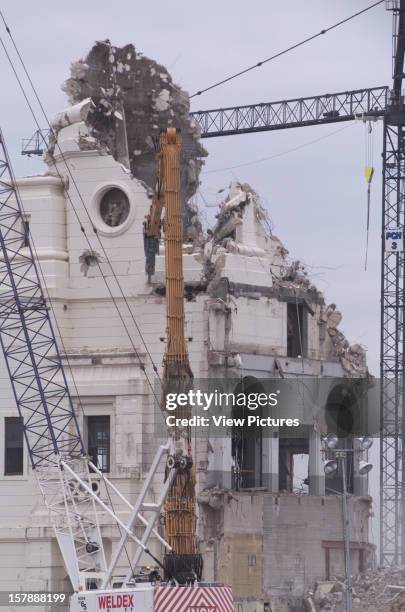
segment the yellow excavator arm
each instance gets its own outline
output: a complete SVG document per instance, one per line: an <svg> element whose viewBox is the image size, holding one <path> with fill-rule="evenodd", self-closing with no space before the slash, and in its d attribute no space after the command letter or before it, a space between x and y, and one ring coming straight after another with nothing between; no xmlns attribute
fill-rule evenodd
<svg viewBox="0 0 405 612"><path fill-rule="evenodd" d="M181 136L175 128L168 128L160 137L157 155L157 187L152 199L152 204L144 225L144 232L146 263L146 271L150 280L154 272L154 264L162 229L165 245L166 330L166 343L163 364L163 410L165 410L165 397L168 392L184 393L191 387L193 376L190 366L185 334L184 287L183 269L182 218L180 198L180 174ZM176 455L168 458L176 469L176 477L170 488L164 507L165 537L174 550L165 555L164 563L168 576L175 576L177 580L184 583L201 578L202 568L202 556L197 552L196 519L195 473L192 457L192 443L190 427L174 427L170 432L175 441ZM190 415L190 406L176 408L176 417L187 419Z"/></svg>

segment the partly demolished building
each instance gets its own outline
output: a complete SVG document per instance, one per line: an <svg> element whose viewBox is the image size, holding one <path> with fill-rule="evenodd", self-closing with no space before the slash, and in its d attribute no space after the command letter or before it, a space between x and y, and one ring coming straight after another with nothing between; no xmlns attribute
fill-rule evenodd
<svg viewBox="0 0 405 612"><path fill-rule="evenodd" d="M348 382L368 377L364 348L350 344L339 329L341 314L334 305L328 305L299 262L292 262L283 243L271 231L267 214L254 190L247 184L233 183L219 208L215 228L204 232L196 206L189 202L198 185L201 164L206 152L200 143L198 128L190 118L188 96L174 84L166 69L143 56L130 44L120 50L104 40L96 44L85 60L72 64L72 77L63 85L72 105L53 119L54 134L45 157L47 170L41 175L17 179L25 210L25 223L31 234L57 322L61 346L84 440L101 468L133 500L137 495L158 443L154 426L153 399L148 381L157 382L154 367L160 368L165 343L164 253L157 254L150 283L145 272L143 224L154 185L154 141L161 128L171 125L181 128L184 142L182 184L184 219L184 265L187 335L191 366L196 379L232 379L257 384L264 378L324 380L322 404L314 404L292 440L277 433L236 442L232 435L194 440L198 491L198 525L205 580L232 584L238 612L298 610L303 595L315 583L343 573L343 548L340 498L336 482L325 481L321 436L327 429L323 416L329 405L357 405ZM23 445L8 377L2 365L1 380L0 436L6 450L0 457L0 578L2 590L70 590L66 573ZM355 460L349 484L350 493L352 569L355 574L369 566L374 551L368 536L371 503L364 478L359 477ZM102 515L102 534L110 555L120 535L108 516ZM297 456L307 457L307 472L298 488L294 470ZM102 479L94 475L94 490L105 496ZM124 519L129 511L116 499L114 505ZM159 543L153 540L151 548L156 555L162 554Z"/></svg>

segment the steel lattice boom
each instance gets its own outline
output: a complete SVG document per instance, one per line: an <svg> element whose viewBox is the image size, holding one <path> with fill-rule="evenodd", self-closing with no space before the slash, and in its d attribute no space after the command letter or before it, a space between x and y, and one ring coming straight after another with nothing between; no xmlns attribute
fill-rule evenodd
<svg viewBox="0 0 405 612"><path fill-rule="evenodd" d="M1 142L0 165L0 243L2 255L0 265L0 339L20 416L24 419L24 427L33 468L50 461L56 462L55 456L60 454L72 457L84 456L84 449L68 389L50 317L31 246L27 239L22 206L16 190L1 132Z"/></svg>
<svg viewBox="0 0 405 612"><path fill-rule="evenodd" d="M289 128L349 121L359 117L368 116L382 116L385 112L390 94L389 88L385 86L377 87L309 97L248 105L197 111L190 114L201 128L201 137L205 138L276 130ZM27 140L22 149L22 155L42 154L42 143L47 141L49 130L37 130L31 138ZM41 143L36 149L32 146L32 142Z"/></svg>
<svg viewBox="0 0 405 612"><path fill-rule="evenodd" d="M381 317L382 322L381 345L381 421L380 490L381 516L380 524L381 560L384 565L396 565L404 562L404 541L405 533L403 527L404 515L403 510L404 460L403 456L404 398L403 392L404 368L404 253L386 253L383 245L382 260ZM384 127L383 179L383 237L386 231L404 226L404 207L405 199L403 183L405 176L405 133L403 125L390 125L390 115L387 115Z"/></svg>
<svg viewBox="0 0 405 612"><path fill-rule="evenodd" d="M404 346L405 341L404 328L405 287L404 274L404 251L395 253L385 251L385 237L387 230L404 229L405 223L405 193L404 189L405 169L405 108L402 90L402 81L404 73L405 27L405 0L396 0L387 6L393 11L393 87L391 99L384 121L382 224L381 314L381 420L380 443L380 558L383 565L405 564L405 452L404 441L405 437L404 420L405 415L404 380L405 363Z"/></svg>
<svg viewBox="0 0 405 612"><path fill-rule="evenodd" d="M74 589L86 588L86 579L102 579L106 569L103 548L99 545L89 552L87 547L92 543L102 543L93 499L63 465L69 466L84 482L89 482L88 464L68 387L49 312L29 238L26 234L22 207L3 137L0 132L0 339L18 411L23 423L24 434L32 465L53 524L58 542Z"/></svg>
<svg viewBox="0 0 405 612"><path fill-rule="evenodd" d="M204 138L282 129L289 128L349 121L361 116L380 116L384 114L388 103L389 91L387 86L378 87L316 96L250 105L193 112L192 116L201 128L201 137Z"/></svg>

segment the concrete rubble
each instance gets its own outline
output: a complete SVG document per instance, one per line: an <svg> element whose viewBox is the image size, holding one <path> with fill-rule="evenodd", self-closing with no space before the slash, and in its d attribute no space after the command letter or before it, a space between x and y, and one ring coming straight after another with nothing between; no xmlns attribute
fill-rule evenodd
<svg viewBox="0 0 405 612"><path fill-rule="evenodd" d="M200 171L207 153L200 141L199 127L189 114L190 106L188 93L176 85L165 67L146 57L131 44L120 47L114 46L108 39L96 42L85 58L71 63L71 75L62 86L71 104L76 105L83 101L88 101L89 105L86 123L90 130L90 135L83 136L79 143L82 150L97 149L101 152L108 153L131 170L132 174L142 181L151 189L155 189L155 147L161 130L171 125L180 129L183 141L181 190L186 232L189 241L195 243L198 239L200 225L195 207L187 204L198 188ZM51 142L49 153L52 157L55 142ZM54 124L55 135L63 124Z"/></svg>
<svg viewBox="0 0 405 612"><path fill-rule="evenodd" d="M405 569L382 568L368 571L352 578L353 584L353 612L405 612ZM317 583L313 591L308 591L305 598L305 611L310 612L342 612L346 611L343 577L339 577L334 580Z"/></svg>
<svg viewBox="0 0 405 612"><path fill-rule="evenodd" d="M366 352L363 346L359 344L350 344L342 332L338 328L342 318L342 314L337 309L336 304L329 304L324 311L322 319L326 326L327 331L334 347L336 353L344 369L353 377L361 377L367 375Z"/></svg>
<svg viewBox="0 0 405 612"><path fill-rule="evenodd" d="M215 281L219 277L223 263L222 255L229 253L260 258L271 253L271 265L268 272L270 278L273 266L280 266L288 252L283 246L280 240L272 234L268 214L261 204L258 194L246 183L233 182L230 186L228 195L219 205L219 211L216 217L217 221L213 229L209 229L205 238L202 251L202 259L204 266L204 275L207 282ZM250 235L242 240L238 240L238 228L246 224L247 213L252 213L254 221L260 226L264 240L259 246L257 236L253 236L254 229L249 227Z"/></svg>
<svg viewBox="0 0 405 612"><path fill-rule="evenodd" d="M273 287L308 291L323 301L323 293L312 283L305 265L299 260L291 260L287 249L278 237L273 234L268 213L261 204L259 196L249 184L235 182L230 185L228 194L219 206L219 212L216 217L217 221L213 229L208 231L202 246L202 258L204 269L204 279L208 286L208 291L214 286L220 277L224 260L223 255L227 253L234 253L259 258L270 255L270 274ZM338 329L343 316L334 303L321 308L320 323L325 325L326 331L332 343L335 353L348 376L355 377L367 376L366 351L362 345L349 343L342 331ZM237 240L238 229L245 223L249 207L253 207L253 216L263 231L265 239L259 246L246 246ZM203 233L198 229L196 243L201 245Z"/></svg>

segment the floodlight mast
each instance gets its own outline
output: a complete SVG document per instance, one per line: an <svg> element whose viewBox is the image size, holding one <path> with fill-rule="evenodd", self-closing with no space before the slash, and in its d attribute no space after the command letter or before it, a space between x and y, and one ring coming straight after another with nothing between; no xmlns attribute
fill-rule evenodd
<svg viewBox="0 0 405 612"><path fill-rule="evenodd" d="M324 462L324 471L326 475L330 475L340 470L342 481L342 508L343 530L344 552L345 582L345 604L346 612L352 612L353 608L353 593L351 573L350 552L350 519L348 509L347 470L347 455L351 453L361 453L368 450L372 446L373 440L367 437L356 438L360 448L338 448L339 442L339 437L335 434L329 434L323 438L324 448L324 452L329 451L329 457ZM361 476L365 476L372 468L372 464L360 459L358 468L358 472ZM333 456L333 459L329 458Z"/></svg>

